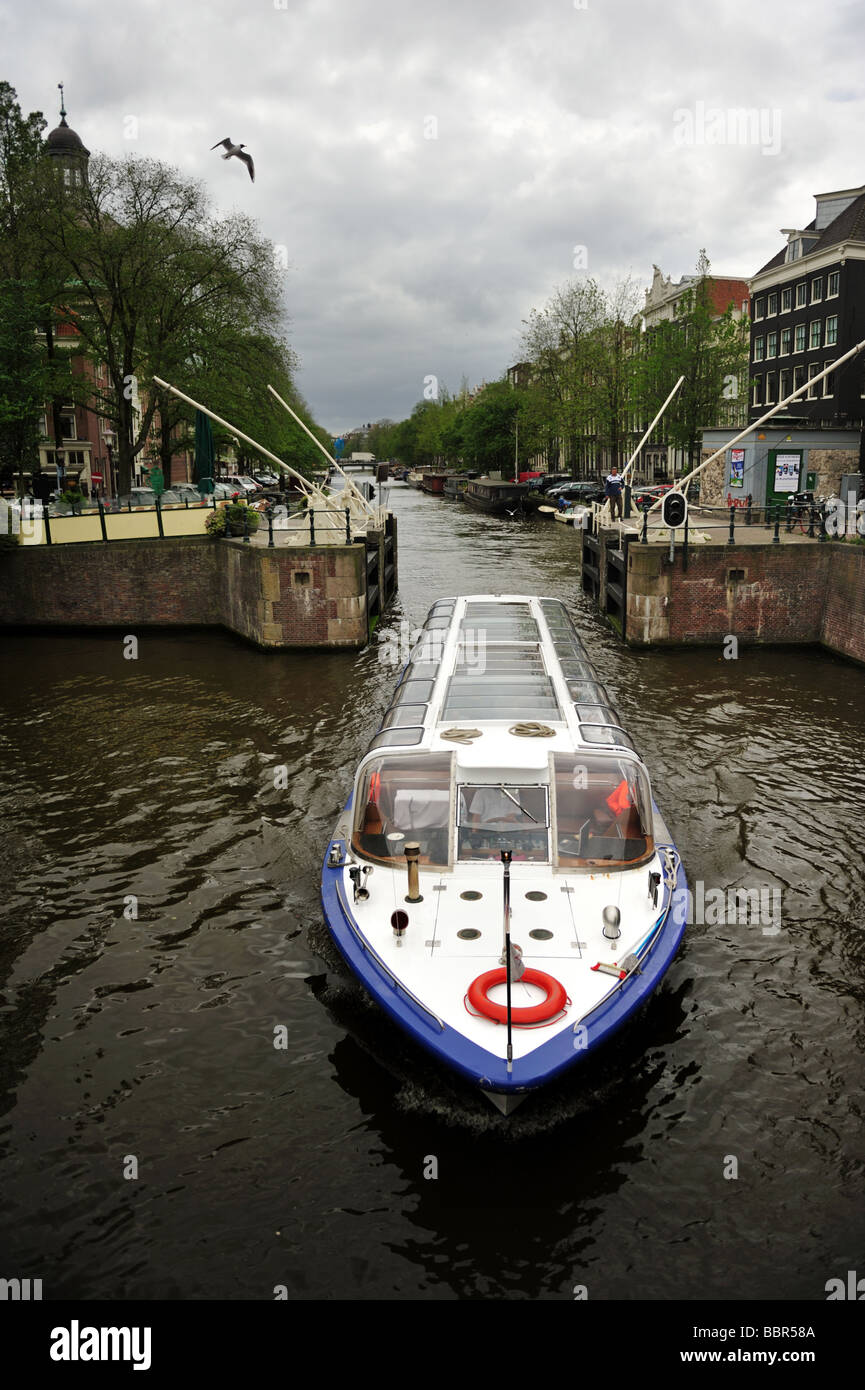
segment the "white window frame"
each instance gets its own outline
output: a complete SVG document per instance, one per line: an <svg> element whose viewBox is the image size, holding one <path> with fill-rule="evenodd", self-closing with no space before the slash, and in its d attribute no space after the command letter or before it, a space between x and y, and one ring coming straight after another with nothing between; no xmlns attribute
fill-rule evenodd
<svg viewBox="0 0 865 1390"><path fill-rule="evenodd" d="M775 331L767 335L766 346L766 357L768 361L776 358L778 354L778 333Z"/></svg>
<svg viewBox="0 0 865 1390"><path fill-rule="evenodd" d="M822 320L817 320L810 321L808 342L810 350L819 350L822 346ZM815 328L817 331L815 341Z"/></svg>
<svg viewBox="0 0 865 1390"><path fill-rule="evenodd" d="M792 287L786 287L781 292L781 313L791 312L792 307Z"/></svg>
<svg viewBox="0 0 865 1390"><path fill-rule="evenodd" d="M795 325L794 344L794 353L805 352L807 345L807 326L805 322ZM801 335L801 344L799 342Z"/></svg>
<svg viewBox="0 0 865 1390"><path fill-rule="evenodd" d="M796 308L804 307L807 303L807 282L803 281L796 285Z"/></svg>
<svg viewBox="0 0 865 1390"><path fill-rule="evenodd" d="M823 299L823 277L821 276L814 279L811 283L811 304L820 303Z"/></svg>
<svg viewBox="0 0 865 1390"><path fill-rule="evenodd" d="M765 301L762 296L754 300L754 320L759 321L763 320L765 316Z"/></svg>
<svg viewBox="0 0 865 1390"><path fill-rule="evenodd" d="M753 360L756 362L762 362L764 359L765 343L765 339L761 336L754 339L754 351Z"/></svg>
<svg viewBox="0 0 865 1390"><path fill-rule="evenodd" d="M813 378L820 372L821 368L819 363L811 363L808 367L808 379L809 385L806 397L809 401L818 399L816 389L813 383Z"/></svg>
<svg viewBox="0 0 865 1390"><path fill-rule="evenodd" d="M752 405L759 406L763 404L762 395L763 380L762 376L755 376L753 379L752 396ZM865 379L863 379L863 395L865 395Z"/></svg>
<svg viewBox="0 0 865 1390"><path fill-rule="evenodd" d="M788 327L781 330L780 335L779 356L790 355L792 348L792 329ZM785 341L787 345L784 347Z"/></svg>
<svg viewBox="0 0 865 1390"><path fill-rule="evenodd" d="M838 339L838 314L826 317L824 331L824 346L833 346L837 345ZM834 327L830 330L830 324ZM830 338L830 331L833 332Z"/></svg>
<svg viewBox="0 0 865 1390"><path fill-rule="evenodd" d="M777 372L772 372L766 374L766 395L764 403L768 405L777 403L777 398L775 395L775 384L777 380Z"/></svg>
<svg viewBox="0 0 865 1390"><path fill-rule="evenodd" d="M831 371L823 380L823 399L834 397L835 389L834 379L835 373ZM823 369L833 365L835 359L831 359L823 364Z"/></svg>
<svg viewBox="0 0 865 1390"><path fill-rule="evenodd" d="M778 314L778 291L770 293L767 297L767 317L774 316ZM771 306L774 300L774 308Z"/></svg>
<svg viewBox="0 0 865 1390"><path fill-rule="evenodd" d="M840 271L831 272L827 277L827 290L826 299L838 297L840 290ZM833 291L831 287L834 280L835 287Z"/></svg>

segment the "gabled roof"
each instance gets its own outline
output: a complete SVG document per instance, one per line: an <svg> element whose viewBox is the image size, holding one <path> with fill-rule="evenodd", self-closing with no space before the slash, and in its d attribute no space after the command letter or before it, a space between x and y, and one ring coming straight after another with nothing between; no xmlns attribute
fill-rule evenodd
<svg viewBox="0 0 865 1390"><path fill-rule="evenodd" d="M809 257L825 251L836 245L852 240L865 241L865 189L823 231L817 240L806 253ZM763 266L757 271L756 276L786 264L786 245ZM812 220L802 231L806 232L815 230L816 218ZM796 266L799 262L790 262L790 266Z"/></svg>

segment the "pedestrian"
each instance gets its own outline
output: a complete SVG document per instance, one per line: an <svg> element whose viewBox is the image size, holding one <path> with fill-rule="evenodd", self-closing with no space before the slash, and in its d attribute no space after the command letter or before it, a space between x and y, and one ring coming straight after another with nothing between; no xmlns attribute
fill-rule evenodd
<svg viewBox="0 0 865 1390"><path fill-rule="evenodd" d="M623 481L618 472L617 465L613 464L610 471L605 480L605 496L610 502L611 520L618 514L619 518L623 517L622 493Z"/></svg>

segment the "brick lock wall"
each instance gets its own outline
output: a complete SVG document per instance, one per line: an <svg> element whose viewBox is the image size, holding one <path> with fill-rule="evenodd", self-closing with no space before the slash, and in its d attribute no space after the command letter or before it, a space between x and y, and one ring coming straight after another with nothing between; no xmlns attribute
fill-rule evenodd
<svg viewBox="0 0 865 1390"><path fill-rule="evenodd" d="M262 647L363 647L367 640L365 546L287 548L246 545L241 541L215 541L209 538L180 538L22 547L0 553L0 625L105 626L222 625Z"/></svg>
<svg viewBox="0 0 865 1390"><path fill-rule="evenodd" d="M831 546L831 577L823 610L821 638L825 645L834 651L860 662L865 662L865 546L852 544Z"/></svg>
<svg viewBox="0 0 865 1390"><path fill-rule="evenodd" d="M683 574L679 554L671 573L671 587L668 613L670 640L677 643L719 643L730 633L749 643L820 643L829 558L826 547L770 546L689 547L688 570ZM738 572L743 578L730 577L730 571Z"/></svg>

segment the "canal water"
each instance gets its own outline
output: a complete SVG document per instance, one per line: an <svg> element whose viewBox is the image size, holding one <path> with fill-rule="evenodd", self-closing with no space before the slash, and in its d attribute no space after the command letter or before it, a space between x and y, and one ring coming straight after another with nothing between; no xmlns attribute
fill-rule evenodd
<svg viewBox="0 0 865 1390"><path fill-rule="evenodd" d="M581 1285L591 1299L825 1299L825 1282L862 1266L865 949L861 823L865 792L865 672L814 650L628 652L579 593L577 534L550 521L494 519L393 484L389 502L399 518L400 593L367 651L264 655L225 634L140 631L136 661L119 634L5 636L0 778L4 889L0 931L0 1247L4 1276L42 1278L44 1298L272 1299L280 1287L293 1299L572 1299ZM319 862L357 761L378 724L397 676L391 660L436 597L511 589L563 598L648 765L692 882L705 885L681 952L647 1009L608 1049L507 1119L441 1072L395 1030L347 975L324 933L318 900ZM712 889L765 889L763 920L739 923L713 907Z"/></svg>

